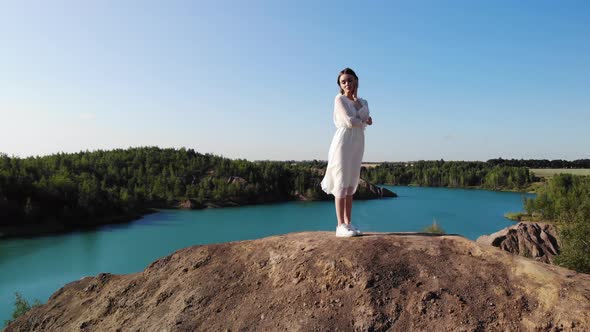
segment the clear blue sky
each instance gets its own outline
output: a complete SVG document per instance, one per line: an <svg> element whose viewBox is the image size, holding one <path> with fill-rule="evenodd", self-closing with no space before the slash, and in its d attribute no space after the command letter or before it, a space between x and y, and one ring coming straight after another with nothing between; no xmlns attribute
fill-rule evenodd
<svg viewBox="0 0 590 332"><path fill-rule="evenodd" d="M326 160L334 128L332 116L337 74L343 67L352 67L360 77L359 95L368 100L375 125L366 129L365 161L444 160L485 160L496 157L515 158L579 159L590 158L590 1L295 1L0 1L0 152L20 156L137 146L184 147L234 158L282 160Z"/></svg>

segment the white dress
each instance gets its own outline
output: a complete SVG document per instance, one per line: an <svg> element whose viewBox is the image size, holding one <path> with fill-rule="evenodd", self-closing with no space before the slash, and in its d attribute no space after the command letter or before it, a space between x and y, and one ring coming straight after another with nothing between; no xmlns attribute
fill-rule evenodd
<svg viewBox="0 0 590 332"><path fill-rule="evenodd" d="M341 94L335 96L333 119L337 129L332 140L329 151L327 168L323 179L321 183L322 190L328 194L332 194L337 198L342 198L348 195L353 195L356 191L359 181L361 164L364 151L364 132L369 115L368 103L365 99L360 99L362 108L357 111L352 100Z"/></svg>

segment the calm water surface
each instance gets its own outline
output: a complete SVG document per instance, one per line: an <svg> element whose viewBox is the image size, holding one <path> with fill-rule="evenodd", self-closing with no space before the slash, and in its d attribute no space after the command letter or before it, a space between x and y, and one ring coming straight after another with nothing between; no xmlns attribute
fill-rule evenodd
<svg viewBox="0 0 590 332"><path fill-rule="evenodd" d="M267 236L292 232L320 230L334 231L336 222L333 202L291 202L279 204L193 211L175 210L163 210L126 225L108 226L95 231L27 239L0 240L0 329L13 312L14 292L18 291L28 300L38 299L45 302L51 294L67 283L84 277L106 272L119 274L138 272L155 260L187 246L259 238ZM502 217L504 213L522 211L522 194L479 190L385 186L399 194L398 198L355 202L353 208L353 221L362 231L420 231L435 219L446 232L458 234L474 240L480 235L492 233L514 223Z"/></svg>

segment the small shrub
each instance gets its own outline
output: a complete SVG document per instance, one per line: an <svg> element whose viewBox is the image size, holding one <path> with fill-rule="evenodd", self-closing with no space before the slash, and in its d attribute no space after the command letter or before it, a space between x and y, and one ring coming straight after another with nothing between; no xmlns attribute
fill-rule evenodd
<svg viewBox="0 0 590 332"><path fill-rule="evenodd" d="M41 302L37 299L36 298L32 306L30 305L26 299L24 299L20 293L16 292L15 294L16 298L14 304L15 308L12 314L12 319L8 320L5 320L5 325L7 325L12 321L23 315L28 311L33 308L41 305Z"/></svg>
<svg viewBox="0 0 590 332"><path fill-rule="evenodd" d="M505 214L504 217L510 220L517 221L521 221L523 216L526 216L527 214L520 212L509 212Z"/></svg>
<svg viewBox="0 0 590 332"><path fill-rule="evenodd" d="M423 231L427 233L438 234L444 234L446 233L443 228L439 225L435 219L433 219L433 221L432 225L428 226L423 229Z"/></svg>

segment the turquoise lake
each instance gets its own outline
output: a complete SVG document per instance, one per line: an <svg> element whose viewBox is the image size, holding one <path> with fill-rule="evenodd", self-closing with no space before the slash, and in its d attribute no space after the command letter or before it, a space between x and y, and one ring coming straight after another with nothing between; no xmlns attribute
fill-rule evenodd
<svg viewBox="0 0 590 332"><path fill-rule="evenodd" d="M334 231L336 224L334 202L290 202L277 204L191 211L179 210L163 210L128 224L115 226L106 226L94 231L26 239L0 240L0 328L13 311L14 293L19 291L30 303L35 299L45 302L49 296L67 283L103 272L119 274L139 272L156 259L170 254L179 249L193 245L252 239L293 232L322 230ZM503 217L504 213L522 211L522 193L517 193L459 189L385 186L397 193L400 197L366 201L355 201L353 208L353 222L363 231L374 232L420 231L435 219L447 234L458 234L474 240L480 235L493 233L514 223Z"/></svg>

